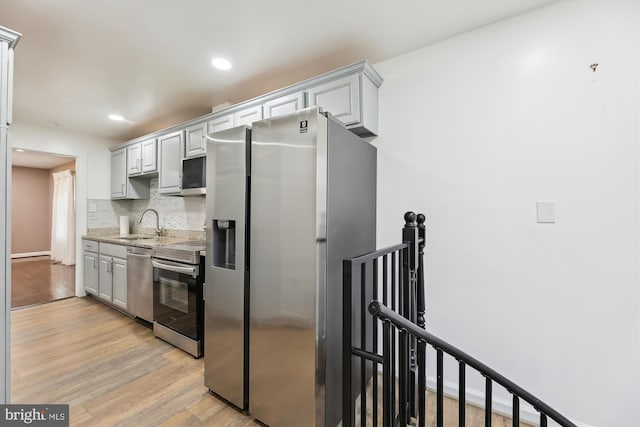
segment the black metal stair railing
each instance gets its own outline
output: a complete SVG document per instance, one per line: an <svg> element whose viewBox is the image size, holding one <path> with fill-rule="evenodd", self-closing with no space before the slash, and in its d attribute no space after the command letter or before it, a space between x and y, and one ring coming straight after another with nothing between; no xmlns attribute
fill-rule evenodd
<svg viewBox="0 0 640 427"><path fill-rule="evenodd" d="M574 423L544 402L488 366L438 337L424 330L414 323L401 316L378 301L372 301L369 305L369 312L386 323L392 324L398 330L434 347L437 352L437 378L438 384L437 407L441 408L443 404L442 388L443 368L443 354L447 354L456 359L459 365L460 394L459 399L459 414L460 426L464 425L464 411L465 405L464 388L466 367L473 368L485 377L485 426L491 426L492 386L494 382L505 388L513 397L513 405L512 414L513 426L519 426L519 404L521 399L533 406L540 415L540 426L546 426L548 417L565 427L577 427ZM443 426L442 413L439 409L437 416L436 425Z"/></svg>
<svg viewBox="0 0 640 427"><path fill-rule="evenodd" d="M540 426L546 427L548 417L564 427L575 427L574 423L542 401L488 366L425 330L424 248L426 244L425 217L407 211L402 235L403 243L343 261L343 427L366 426L403 427L409 425L426 426L426 348L431 345L436 352L435 425L440 427L444 426L444 354L452 357L458 361L458 426L466 426L466 368L472 368L485 377L485 427L491 426L493 384L498 383L512 395L512 426L520 426L520 400L528 402L540 414ZM380 368L382 372L381 394L378 385Z"/></svg>

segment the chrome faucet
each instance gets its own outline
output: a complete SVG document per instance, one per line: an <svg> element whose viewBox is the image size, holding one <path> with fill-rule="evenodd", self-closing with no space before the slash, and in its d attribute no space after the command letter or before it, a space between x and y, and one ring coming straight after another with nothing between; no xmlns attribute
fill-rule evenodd
<svg viewBox="0 0 640 427"><path fill-rule="evenodd" d="M140 216L136 224L140 224L142 221L144 214L150 211L151 212L155 213L156 217L156 231L155 229L156 236L160 236L162 232L162 230L159 225L159 216L158 212L154 209L149 208L149 209L144 210Z"/></svg>

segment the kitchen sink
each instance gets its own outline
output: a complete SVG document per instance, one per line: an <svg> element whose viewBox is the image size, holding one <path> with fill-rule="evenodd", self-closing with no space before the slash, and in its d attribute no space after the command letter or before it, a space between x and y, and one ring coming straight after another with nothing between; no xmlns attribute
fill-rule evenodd
<svg viewBox="0 0 640 427"><path fill-rule="evenodd" d="M154 236L120 236L122 237L118 237L118 239L125 240L137 240L152 239L156 237Z"/></svg>

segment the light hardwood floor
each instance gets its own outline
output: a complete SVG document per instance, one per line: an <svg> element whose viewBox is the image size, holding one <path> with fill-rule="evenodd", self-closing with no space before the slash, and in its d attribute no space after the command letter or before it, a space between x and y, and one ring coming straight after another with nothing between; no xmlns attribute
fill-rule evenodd
<svg viewBox="0 0 640 427"><path fill-rule="evenodd" d="M243 415L212 395L203 384L204 359L196 359L184 352L154 337L150 328L88 297L79 299L75 297L45 304L12 310L12 403L48 404L53 403L65 403L70 405L70 426L183 426L256 427L260 425L252 417ZM484 425L484 410L467 405L467 426L474 427ZM445 426L457 426L457 401L445 399ZM493 426L509 427L512 420L493 414ZM427 420L428 427L435 425L434 415L430 413ZM429 393L428 408L434 408L433 394ZM308 425L308 420L301 420L300 426ZM371 402L367 406L370 412Z"/></svg>
<svg viewBox="0 0 640 427"><path fill-rule="evenodd" d="M197 359L154 337L149 328L88 297L66 299L46 304L12 311L12 403L68 403L70 407L70 425L75 426L192 426L207 425L225 427L258 426L250 417L245 416L213 396L203 384L203 359Z"/></svg>

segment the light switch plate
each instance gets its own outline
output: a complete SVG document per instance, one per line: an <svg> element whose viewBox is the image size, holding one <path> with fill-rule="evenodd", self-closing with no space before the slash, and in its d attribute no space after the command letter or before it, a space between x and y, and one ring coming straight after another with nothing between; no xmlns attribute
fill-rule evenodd
<svg viewBox="0 0 640 427"><path fill-rule="evenodd" d="M537 201L536 205L537 223L556 223L555 208L555 201Z"/></svg>

